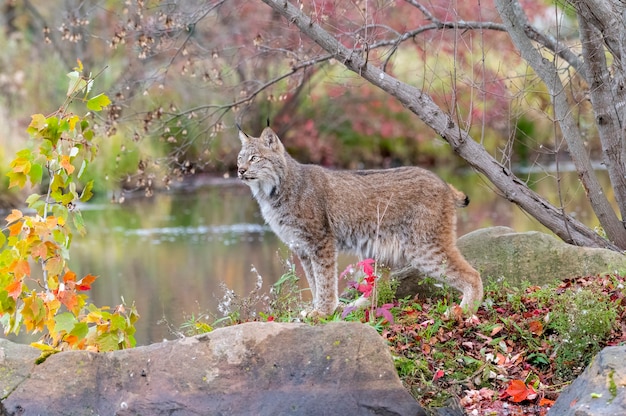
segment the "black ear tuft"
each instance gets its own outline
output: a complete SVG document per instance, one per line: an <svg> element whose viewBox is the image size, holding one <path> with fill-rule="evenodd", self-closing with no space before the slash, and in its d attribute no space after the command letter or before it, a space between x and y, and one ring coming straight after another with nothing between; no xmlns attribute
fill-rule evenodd
<svg viewBox="0 0 626 416"><path fill-rule="evenodd" d="M267 117L267 127L270 127L270 119L271 118Z"/></svg>

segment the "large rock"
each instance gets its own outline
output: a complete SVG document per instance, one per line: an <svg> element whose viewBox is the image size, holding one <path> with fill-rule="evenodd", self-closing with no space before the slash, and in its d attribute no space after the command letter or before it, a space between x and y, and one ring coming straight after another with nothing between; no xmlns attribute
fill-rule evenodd
<svg viewBox="0 0 626 416"><path fill-rule="evenodd" d="M458 240L458 246L465 257L481 274L485 278L505 278L511 285L517 285L526 280L536 285L578 276L595 275L626 268L626 256L607 249L580 247L567 244L553 236L539 232L529 232L517 233L507 227L491 227L469 233Z"/></svg>
<svg viewBox="0 0 626 416"><path fill-rule="evenodd" d="M593 416L626 415L626 346L608 347L600 352L586 369L559 397L548 413L548 416Z"/></svg>
<svg viewBox="0 0 626 416"><path fill-rule="evenodd" d="M530 232L516 233L511 228L499 226L476 230L459 238L457 244L459 249L470 264L480 272L484 282L495 279L502 279L513 286L519 286L525 281L538 285L578 276L593 275L621 270L626 270L626 256L610 250L597 248L579 247L567 244L553 236L539 232ZM403 297L419 294L426 296L434 296L437 289L417 276L401 276L396 296Z"/></svg>
<svg viewBox="0 0 626 416"><path fill-rule="evenodd" d="M0 387L9 394L2 403L6 415L229 415L421 415L427 414L401 385L386 343L373 328L357 323L338 322L317 326L301 324L250 323L219 329L204 335L111 353L65 352L50 356L44 363L32 368L28 377L22 378L17 387L14 380Z"/></svg>
<svg viewBox="0 0 626 416"><path fill-rule="evenodd" d="M19 385L28 378L35 365L35 361L40 355L37 349L27 346L13 343L5 339L0 339L0 400L5 398Z"/></svg>

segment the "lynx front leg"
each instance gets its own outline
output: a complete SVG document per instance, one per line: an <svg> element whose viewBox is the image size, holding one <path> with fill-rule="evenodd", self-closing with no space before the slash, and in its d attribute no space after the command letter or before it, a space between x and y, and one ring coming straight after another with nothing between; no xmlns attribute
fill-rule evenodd
<svg viewBox="0 0 626 416"><path fill-rule="evenodd" d="M312 296L313 308L316 308L318 301L318 294L317 292L315 276L312 263L310 258L307 254L299 253L298 256L300 259L303 268L305 272L305 274Z"/></svg>
<svg viewBox="0 0 626 416"><path fill-rule="evenodd" d="M301 247L297 252L306 275L307 281L311 290L313 301L313 310L306 315L312 316L325 316L332 315L338 306L338 299L337 258L337 254L334 243L332 241L321 241L314 245L306 247Z"/></svg>

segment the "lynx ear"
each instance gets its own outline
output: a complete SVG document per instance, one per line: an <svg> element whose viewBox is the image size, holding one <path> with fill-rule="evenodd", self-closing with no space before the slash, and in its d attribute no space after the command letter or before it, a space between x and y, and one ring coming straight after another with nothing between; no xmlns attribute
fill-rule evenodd
<svg viewBox="0 0 626 416"><path fill-rule="evenodd" d="M245 134L238 123L237 126L239 138L242 143L243 144L247 143L250 139L250 138L246 133Z"/></svg>
<svg viewBox="0 0 626 416"><path fill-rule="evenodd" d="M263 131L260 138L266 146L275 151L284 151L284 148L276 133L269 127L266 127Z"/></svg>

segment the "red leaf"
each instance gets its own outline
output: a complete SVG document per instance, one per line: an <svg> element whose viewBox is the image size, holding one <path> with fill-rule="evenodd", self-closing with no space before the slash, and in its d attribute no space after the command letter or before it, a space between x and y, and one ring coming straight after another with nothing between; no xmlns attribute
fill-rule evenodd
<svg viewBox="0 0 626 416"><path fill-rule="evenodd" d="M505 394L511 397L511 401L518 403L533 397L528 397L534 395L536 398L536 392L532 386L528 386L521 380L511 380Z"/></svg>
<svg viewBox="0 0 626 416"><path fill-rule="evenodd" d="M98 277L93 275L89 274L85 276L76 284L76 289L82 291L90 290L91 289L91 285L96 279Z"/></svg>
<svg viewBox="0 0 626 416"><path fill-rule="evenodd" d="M368 277L374 275L374 270L373 266L374 262L374 259L369 258L363 260L358 263L357 262L357 267L361 267L363 271Z"/></svg>
<svg viewBox="0 0 626 416"><path fill-rule="evenodd" d="M444 375L444 371L440 369L436 371L433 378L433 381L435 381L443 377Z"/></svg>

